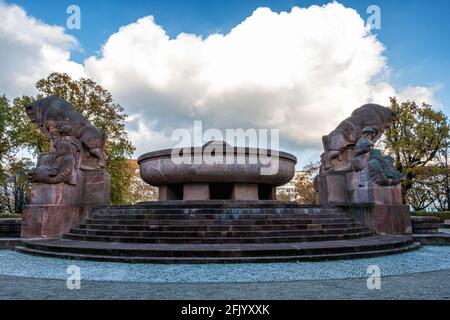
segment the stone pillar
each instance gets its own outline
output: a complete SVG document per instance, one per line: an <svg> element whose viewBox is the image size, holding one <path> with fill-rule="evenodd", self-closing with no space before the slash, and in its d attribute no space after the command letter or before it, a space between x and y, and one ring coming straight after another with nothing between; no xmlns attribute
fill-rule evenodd
<svg viewBox="0 0 450 320"><path fill-rule="evenodd" d="M277 187L273 186L271 188L270 198L267 200L277 200L277 195L276 188Z"/></svg>
<svg viewBox="0 0 450 320"><path fill-rule="evenodd" d="M111 179L109 174L104 170L84 170L85 178L85 182L84 193L82 201L82 206L108 206L110 202L110 195Z"/></svg>
<svg viewBox="0 0 450 320"><path fill-rule="evenodd" d="M183 200L209 200L210 198L209 185L208 183L193 183L189 184L184 184L183 189Z"/></svg>
<svg viewBox="0 0 450 320"><path fill-rule="evenodd" d="M30 205L26 206L22 215L21 238L56 238L69 231L71 227L76 226L79 222L80 206L84 183L84 173L78 172L78 183L75 187L65 183L51 184L33 183L31 187L31 198Z"/></svg>
<svg viewBox="0 0 450 320"><path fill-rule="evenodd" d="M232 195L232 199L235 200L259 200L258 191L258 184L235 183L233 187Z"/></svg>
<svg viewBox="0 0 450 320"><path fill-rule="evenodd" d="M182 200L183 198L183 186L181 185L162 185L158 187L159 191L159 195L158 200L161 201L178 200Z"/></svg>

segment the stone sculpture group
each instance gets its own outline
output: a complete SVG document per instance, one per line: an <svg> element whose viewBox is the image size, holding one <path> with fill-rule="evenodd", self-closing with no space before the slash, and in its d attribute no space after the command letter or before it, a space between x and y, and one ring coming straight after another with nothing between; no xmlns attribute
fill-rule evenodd
<svg viewBox="0 0 450 320"><path fill-rule="evenodd" d="M380 150L373 148L387 128L391 127L395 119L395 114L391 109L375 104L366 104L354 110L350 117L341 122L335 130L322 138L324 151L321 156L321 165L319 174L314 178L314 186L318 195L319 204L328 205L344 206L348 211L361 220L365 220L365 224L380 233L410 233L409 208L402 204L401 183L403 178L401 173L395 170L393 160L389 155L384 156Z"/></svg>
<svg viewBox="0 0 450 320"><path fill-rule="evenodd" d="M31 202L26 208L23 216L22 237L57 237L64 233L73 225L83 220L93 206L109 205L110 187L110 176L105 170L106 156L104 150L106 136L92 124L68 102L56 96L51 96L34 102L27 106L25 110L31 121L35 123L50 141L50 152L39 154L36 167L29 173L29 178L32 183Z"/></svg>
<svg viewBox="0 0 450 320"><path fill-rule="evenodd" d="M32 182L31 195L31 203L25 208L22 226L22 237L59 237L72 227L84 221L92 208L109 205L110 189L110 177L105 169L106 157L104 150L107 137L69 103L57 97L52 96L34 102L26 107L26 112L29 117L50 140L50 152L39 155L37 165L29 175ZM394 169L392 157L383 156L380 150L374 148L384 131L392 125L396 115L388 108L374 104L367 104L357 109L334 130L322 139L324 151L321 157L321 166L319 175L314 179L314 185L318 194L319 204L345 207L345 211L379 234L411 233L411 225L408 206L402 205L401 188L402 175ZM246 184L242 192L236 189L228 198L261 200L274 198L273 185L265 192L257 183L262 182L261 177L257 175L251 188ZM194 181L190 174L186 174L187 180L173 182L195 182L193 189L185 188L185 199L198 198L199 185L205 190L209 186L202 181ZM154 154L141 156L141 173L150 170L146 164ZM293 176L295 158L289 160L287 176ZM210 199L209 193L203 192L201 198ZM171 172L179 172L182 167L175 167ZM156 152L157 159L162 158L160 153ZM219 176L223 180L223 172L219 172ZM236 196L244 192L246 196ZM242 174L234 176L242 178ZM149 182L155 183L154 178ZM247 168L243 166L244 173ZM161 191L165 195L163 187Z"/></svg>

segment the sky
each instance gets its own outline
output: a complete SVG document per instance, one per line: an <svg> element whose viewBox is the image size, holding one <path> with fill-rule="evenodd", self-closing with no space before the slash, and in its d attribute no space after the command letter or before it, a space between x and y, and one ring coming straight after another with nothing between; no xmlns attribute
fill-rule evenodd
<svg viewBox="0 0 450 320"><path fill-rule="evenodd" d="M317 160L321 150L321 136L329 132L354 109L367 101L387 105L391 96L431 103L448 114L450 110L450 25L447 21L450 14L450 0L345 1L258 0L108 1L64 1L0 0L0 93L5 93L10 99L20 94L34 94L33 84L53 70L65 72L76 78L84 75L93 79L109 90L130 116L127 126L130 138L137 148L135 157L152 150L172 147L171 134L177 128L192 128L194 120L202 120L205 128L264 128L280 130L280 148L297 155L300 165ZM81 8L81 30L69 30L66 25L68 6L75 4ZM381 11L381 28L367 30L368 5L377 5Z"/></svg>

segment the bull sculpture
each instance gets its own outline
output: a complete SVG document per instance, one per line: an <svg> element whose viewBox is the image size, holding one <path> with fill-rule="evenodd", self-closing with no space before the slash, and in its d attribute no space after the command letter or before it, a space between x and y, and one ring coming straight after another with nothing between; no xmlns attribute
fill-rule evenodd
<svg viewBox="0 0 450 320"><path fill-rule="evenodd" d="M336 129L326 136L322 137L324 152L321 157L322 161L322 171L326 172L330 170L335 171L345 171L351 169L352 148L356 145L357 141L361 138L361 134L364 128L371 128L374 132L372 140L374 143L379 139L386 129L393 125L395 118L395 113L390 109L377 104L366 104L354 110L350 117L341 122Z"/></svg>
<svg viewBox="0 0 450 320"><path fill-rule="evenodd" d="M36 123L40 129L50 140L52 145L52 149L54 149L54 144L57 139L51 128L53 124L57 124L64 123L71 128L71 137L77 140L81 143L83 150L87 152L87 156L91 156L96 160L94 165L91 164L87 167L83 165L83 157L82 155L81 169L101 169L105 167L106 160L106 156L104 152L104 147L107 137L100 130L95 127L80 113L68 102L56 96L50 96L36 101L26 106L26 113L32 122Z"/></svg>

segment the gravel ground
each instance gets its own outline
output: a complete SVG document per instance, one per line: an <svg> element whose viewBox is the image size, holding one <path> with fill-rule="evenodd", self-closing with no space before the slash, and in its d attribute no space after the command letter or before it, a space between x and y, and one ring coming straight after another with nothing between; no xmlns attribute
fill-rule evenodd
<svg viewBox="0 0 450 320"><path fill-rule="evenodd" d="M31 256L8 250L0 251L0 275L44 279L56 279L65 280L68 276L67 269L71 264L80 267L82 281L108 281L166 283L227 283L268 282L362 278L367 277L367 268L372 265L380 266L382 276L400 275L450 269L450 246L427 246L418 250L402 254L373 258L324 262L279 263L255 264L223 264L195 265L135 264L98 262L90 261L68 260Z"/></svg>
<svg viewBox="0 0 450 320"><path fill-rule="evenodd" d="M53 280L0 276L0 299L36 299L99 300L126 299L180 300L188 299L193 300L265 300L338 299L416 299L420 300L439 299L450 299L450 269L432 272L409 274L398 276L381 277L381 290L368 290L366 284L366 278L331 280L320 280L253 283L145 283L82 281L80 290L67 290L65 280Z"/></svg>

